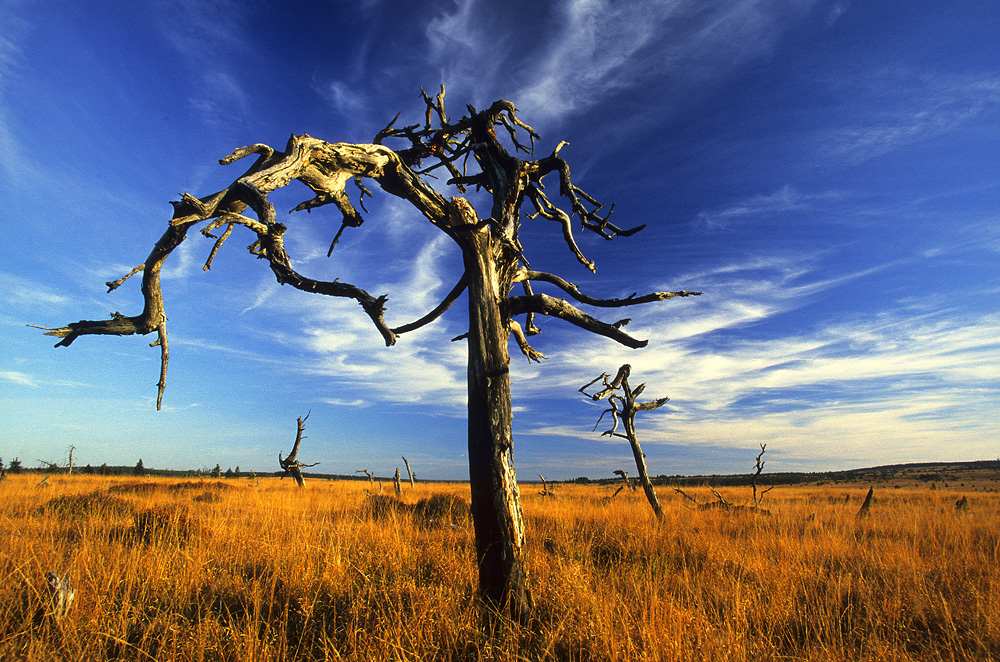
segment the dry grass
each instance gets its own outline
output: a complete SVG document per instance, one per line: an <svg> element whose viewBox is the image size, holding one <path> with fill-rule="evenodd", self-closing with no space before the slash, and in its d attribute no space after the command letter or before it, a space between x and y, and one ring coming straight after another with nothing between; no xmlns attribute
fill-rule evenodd
<svg viewBox="0 0 1000 662"><path fill-rule="evenodd" d="M35 660L665 660L992 660L1000 657L1000 494L973 494L968 515L955 512L956 492L900 489L880 492L869 520L854 519L864 491L835 488L777 488L767 496L772 518L689 511L678 497L661 490L667 520L658 526L639 492L601 504L608 490L594 486L556 486L556 498L543 498L526 488L524 498L537 619L490 636L484 635L475 599L473 536L455 501L433 495L468 496L464 485L421 485L404 493L404 508L374 504L361 482L310 483L305 491L275 480L211 483L56 476L48 488L35 488L35 476L13 476L0 487L0 659ZM58 622L50 615L43 586L45 571L70 572L78 596L69 614ZM734 489L723 492L734 503L747 496Z"/></svg>

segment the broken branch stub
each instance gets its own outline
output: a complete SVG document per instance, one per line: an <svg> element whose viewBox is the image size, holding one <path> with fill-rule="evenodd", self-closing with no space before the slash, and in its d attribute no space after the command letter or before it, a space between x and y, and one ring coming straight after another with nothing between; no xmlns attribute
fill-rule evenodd
<svg viewBox="0 0 1000 662"><path fill-rule="evenodd" d="M76 591L70 584L70 576L68 572L61 578L56 574L52 572L46 572L45 575L47 593L48 591L53 617L57 620L62 619L71 607L75 599Z"/></svg>

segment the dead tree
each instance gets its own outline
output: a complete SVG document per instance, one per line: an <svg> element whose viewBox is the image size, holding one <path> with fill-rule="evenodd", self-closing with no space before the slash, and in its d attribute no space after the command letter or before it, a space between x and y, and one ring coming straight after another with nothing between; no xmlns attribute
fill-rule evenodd
<svg viewBox="0 0 1000 662"><path fill-rule="evenodd" d="M300 488L304 488L304 480L301 471L302 468L315 466L320 462L309 464L300 463L297 459L297 455L301 441L305 438L303 435L305 422L311 413L310 411L305 418L301 417L297 418L297 432L295 441L292 449L287 458L282 459L280 450L278 456L279 460L279 464L283 471L282 478L286 475L291 475Z"/></svg>
<svg viewBox="0 0 1000 662"><path fill-rule="evenodd" d="M364 473L368 478L370 484L374 484L374 477L372 473L368 470L367 469L363 469L361 470L356 470L355 473Z"/></svg>
<svg viewBox="0 0 1000 662"><path fill-rule="evenodd" d="M537 474L542 483L542 490L540 493L541 496L550 496L552 495L545 478L541 474Z"/></svg>
<svg viewBox="0 0 1000 662"><path fill-rule="evenodd" d="M575 216L583 229L609 240L633 235L644 227L622 228L611 221L612 211L573 182L559 142L549 155L535 158L534 147L539 135L519 118L512 102L499 100L483 111L466 105L467 114L456 120L446 114L443 89L434 97L422 92L425 108L424 123L396 127L397 116L368 144L328 143L306 135L292 135L282 152L261 143L239 148L219 162L226 166L252 155L256 160L225 189L199 198L185 193L176 203L166 230L143 263L108 286L111 291L141 272L144 309L137 315L114 314L111 319L76 322L60 328L41 327L67 347L82 335L157 334L152 346L160 348L159 408L165 387L169 352L160 274L164 262L196 226L214 242L203 268L209 269L216 254L238 226L256 235L248 250L267 262L279 283L312 293L349 298L359 303L389 347L402 335L432 323L467 291L469 314L467 333L460 336L468 345L468 435L470 480L480 593L490 605L525 615L532 604L524 561L524 526L512 456L511 410L508 341L511 337L530 362L545 358L527 342L537 332L536 315L551 316L635 349L648 344L623 332L627 318L609 323L596 319L561 297L534 291L536 286L552 287L581 304L601 308L619 308L697 294L689 291L661 292L606 299L593 297L560 276L532 268L519 234L526 203L532 211L527 217L559 224L566 247L587 270L596 270L574 241L571 216ZM430 223L450 237L461 251L464 271L440 303L420 319L393 327L385 321L387 295L375 296L344 280L321 281L297 272L283 240L288 227L279 221L268 195L295 179L307 185L316 195L293 208L295 212L333 204L343 218L330 246L331 253L345 229L360 227L366 220L352 203L345 186L352 181L361 199L372 194L363 181L369 179L385 192L410 202ZM451 176L443 184L462 194L472 187L490 196L481 215L465 197L444 195L429 180L442 170ZM558 177L557 191L568 211L557 206L558 199L543 186L544 177ZM396 150L382 144L390 140L402 142Z"/></svg>
<svg viewBox="0 0 1000 662"><path fill-rule="evenodd" d="M755 463L755 472L751 478L751 483L753 491L753 500L754 508L759 509L762 501L767 492L771 491L774 487L773 485L761 491L758 498L757 479L760 475L766 462L762 460L764 454L766 449L766 444L760 443L761 452L756 456Z"/></svg>
<svg viewBox="0 0 1000 662"><path fill-rule="evenodd" d="M857 520L868 518L873 499L873 487L870 487L862 505L856 515Z"/></svg>
<svg viewBox="0 0 1000 662"><path fill-rule="evenodd" d="M72 476L73 470L73 453L75 449L75 445L68 445L68 474Z"/></svg>
<svg viewBox="0 0 1000 662"><path fill-rule="evenodd" d="M395 496L398 500L400 498L402 493L400 481L401 476L400 471L398 467L395 468L394 483L394 490Z"/></svg>
<svg viewBox="0 0 1000 662"><path fill-rule="evenodd" d="M415 488L415 476L411 469L407 459L405 456L402 456L408 475L411 488Z"/></svg>
<svg viewBox="0 0 1000 662"><path fill-rule="evenodd" d="M613 427L603 432L601 436L613 436L627 439L631 445L641 483L647 498L657 518L663 520L664 514L648 475L644 454L637 438L634 419L637 412L658 409L670 399L666 397L647 402L639 403L634 399L643 392L646 384L641 384L633 390L628 383L631 368L629 364L624 364L619 369L614 379L609 383L607 373L602 375L579 389L583 393L595 401L607 400L611 407L602 413L594 427L595 431L605 415L610 413L613 420ZM601 379L605 388L592 395L587 394L585 390ZM624 434L617 432L619 423L623 425Z"/></svg>

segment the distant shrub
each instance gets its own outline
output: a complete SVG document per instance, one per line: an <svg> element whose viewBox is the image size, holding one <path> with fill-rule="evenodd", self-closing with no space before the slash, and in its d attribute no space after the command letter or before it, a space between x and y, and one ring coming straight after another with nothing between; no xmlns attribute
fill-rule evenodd
<svg viewBox="0 0 1000 662"><path fill-rule="evenodd" d="M411 507L396 498L387 495L377 494L368 494L365 498L361 511L373 519L378 520L383 519L398 512L407 510Z"/></svg>
<svg viewBox="0 0 1000 662"><path fill-rule="evenodd" d="M460 497L449 494L436 494L430 497L419 500L414 507L414 511L419 520L425 523L460 524L466 524L471 515L469 505Z"/></svg>
<svg viewBox="0 0 1000 662"><path fill-rule="evenodd" d="M220 481L188 481L169 485L168 489L172 491L199 490L219 490L234 489L234 486Z"/></svg>
<svg viewBox="0 0 1000 662"><path fill-rule="evenodd" d="M161 539L187 540L194 531L194 522L185 509L177 506L159 506L136 513L133 517L133 534L136 539L145 542L151 542Z"/></svg>
<svg viewBox="0 0 1000 662"><path fill-rule="evenodd" d="M116 484L109 487L107 491L110 493L124 493L147 494L165 489L164 485L158 483L133 481Z"/></svg>

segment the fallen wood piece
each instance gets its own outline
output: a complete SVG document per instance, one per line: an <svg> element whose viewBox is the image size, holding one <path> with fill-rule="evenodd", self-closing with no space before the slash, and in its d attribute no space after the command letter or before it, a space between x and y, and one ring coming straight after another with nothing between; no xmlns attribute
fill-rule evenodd
<svg viewBox="0 0 1000 662"><path fill-rule="evenodd" d="M59 620L64 616L70 608L75 598L76 591L71 587L69 573L67 573L61 578L53 572L46 572L45 577L47 582L46 587L50 598L54 619Z"/></svg>

